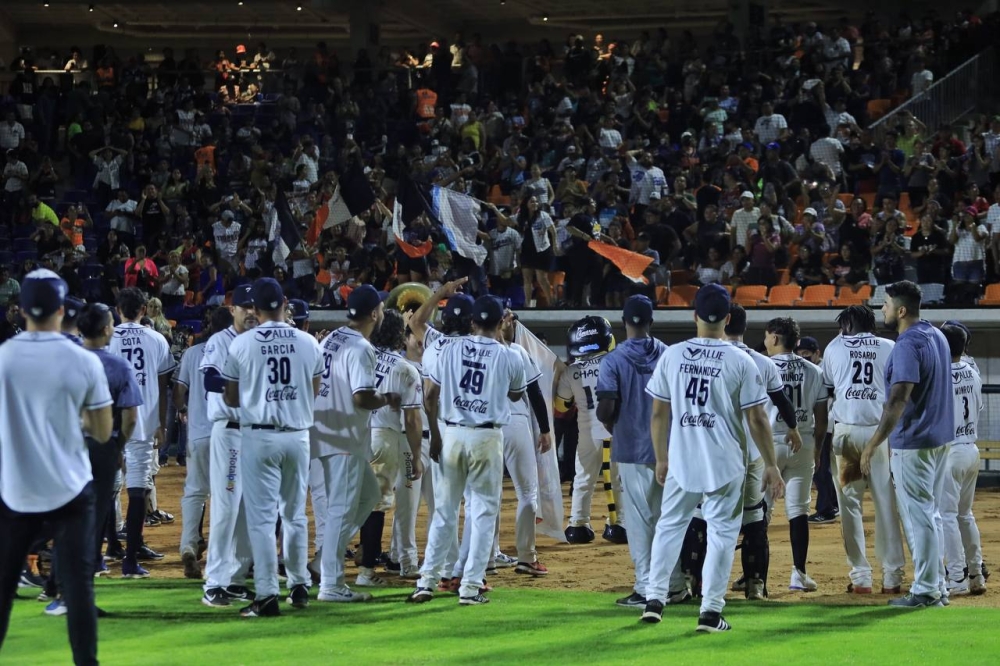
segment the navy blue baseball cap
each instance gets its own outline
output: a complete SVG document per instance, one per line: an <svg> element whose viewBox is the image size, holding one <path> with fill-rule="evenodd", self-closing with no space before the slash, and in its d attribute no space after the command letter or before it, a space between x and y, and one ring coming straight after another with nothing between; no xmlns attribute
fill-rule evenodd
<svg viewBox="0 0 1000 666"><path fill-rule="evenodd" d="M242 307L253 306L252 289L252 284L244 284L236 287L233 292L232 301L232 305Z"/></svg>
<svg viewBox="0 0 1000 666"><path fill-rule="evenodd" d="M632 295L626 302L623 309L623 319L626 324L637 325L642 325L652 323L654 306L651 300L646 295Z"/></svg>
<svg viewBox="0 0 1000 666"><path fill-rule="evenodd" d="M20 296L20 304L22 309L35 320L47 317L59 310L64 304L68 294L68 288L66 282L56 273L47 269L37 269L27 274L22 282Z"/></svg>
<svg viewBox="0 0 1000 666"><path fill-rule="evenodd" d="M269 312L277 310L281 307L284 301L284 296L283 291L279 283L274 278L259 278L253 283L250 293L253 305L259 310Z"/></svg>
<svg viewBox="0 0 1000 666"><path fill-rule="evenodd" d="M819 345L817 339L811 336L805 336L800 339L796 347L796 351L803 350L813 352L819 352Z"/></svg>
<svg viewBox="0 0 1000 666"><path fill-rule="evenodd" d="M85 305L84 302L72 297L67 297L64 301L64 323L71 323L75 322L79 314Z"/></svg>
<svg viewBox="0 0 1000 666"><path fill-rule="evenodd" d="M475 302L469 294L462 293L450 296L442 313L442 319L468 319L472 317Z"/></svg>
<svg viewBox="0 0 1000 666"><path fill-rule="evenodd" d="M493 327L500 323L504 315L504 308L500 300L493 296L481 296L474 302L472 310L472 317L474 322L480 326L485 327Z"/></svg>
<svg viewBox="0 0 1000 666"><path fill-rule="evenodd" d="M359 319L368 315L378 308L378 307L387 297L387 293L378 291L371 285L366 284L354 289L349 295L347 301L348 315L348 319L353 320Z"/></svg>
<svg viewBox="0 0 1000 666"><path fill-rule="evenodd" d="M310 310L307 302L301 299L290 299L288 303L292 313L293 320L298 321L304 321L309 319Z"/></svg>
<svg viewBox="0 0 1000 666"><path fill-rule="evenodd" d="M953 326L958 328L964 331L968 340L972 339L971 338L971 332L967 326L963 323L957 320L946 320L941 326Z"/></svg>
<svg viewBox="0 0 1000 666"><path fill-rule="evenodd" d="M694 307L697 317L706 323L718 323L724 321L729 314L731 301L728 290L717 284L708 284L700 288L695 296Z"/></svg>

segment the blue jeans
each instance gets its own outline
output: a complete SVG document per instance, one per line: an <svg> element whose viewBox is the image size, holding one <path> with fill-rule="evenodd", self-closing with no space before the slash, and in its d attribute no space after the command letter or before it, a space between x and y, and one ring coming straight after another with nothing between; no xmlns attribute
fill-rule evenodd
<svg viewBox="0 0 1000 666"><path fill-rule="evenodd" d="M974 284L980 284L984 281L985 273L984 262L980 260L976 261L954 262L953 267L953 279L957 282L966 282Z"/></svg>

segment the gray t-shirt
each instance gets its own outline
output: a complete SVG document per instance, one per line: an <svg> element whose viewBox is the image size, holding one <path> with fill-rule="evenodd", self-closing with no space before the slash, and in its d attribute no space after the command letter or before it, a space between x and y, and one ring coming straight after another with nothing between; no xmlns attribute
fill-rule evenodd
<svg viewBox="0 0 1000 666"><path fill-rule="evenodd" d="M519 233L513 227L508 227L503 233L497 229L490 231L490 235L492 242L492 248L490 256L489 274L498 276L506 272L511 272L517 268L517 252L521 245L522 239Z"/></svg>

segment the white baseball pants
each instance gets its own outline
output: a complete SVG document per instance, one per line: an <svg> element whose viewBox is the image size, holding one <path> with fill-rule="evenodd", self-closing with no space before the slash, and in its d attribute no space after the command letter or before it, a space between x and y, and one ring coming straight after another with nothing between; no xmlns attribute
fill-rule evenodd
<svg viewBox="0 0 1000 666"><path fill-rule="evenodd" d="M243 437L239 429L227 428L225 421L215 421L213 425L209 448L209 491L211 499L209 515L209 533L204 590L244 584L253 557L244 500L244 480L246 476L242 462Z"/></svg>
<svg viewBox="0 0 1000 666"><path fill-rule="evenodd" d="M668 591L679 589L673 579L678 577L681 568L677 564L690 521L700 503L702 516L707 524L707 549L703 568L701 613L721 612L725 605L724 595L727 590L743 513L743 486L746 478L742 475L717 490L709 493L689 492L682 489L669 471L663 489L662 504L655 530L646 599L655 599L666 604ZM629 538L631 543L632 528L630 523Z"/></svg>
<svg viewBox="0 0 1000 666"><path fill-rule="evenodd" d="M967 566L970 577L980 575L982 560L982 551L980 533L972 509L980 465L979 448L973 443L953 443L950 448L947 465L947 471L941 499L941 511L944 535L944 553L947 564L948 578L952 581L961 581L965 574L963 569Z"/></svg>
<svg viewBox="0 0 1000 666"><path fill-rule="evenodd" d="M938 503L942 493L947 471L948 445L925 449L892 449L890 457L890 463L898 508L914 567L914 579L910 589L911 594L928 595L937 598L945 590L943 556L941 550L940 525L935 516L939 509Z"/></svg>
<svg viewBox="0 0 1000 666"><path fill-rule="evenodd" d="M850 578L853 586L872 587L872 569L866 554L866 543L862 516L864 491L867 487L871 493L875 512L875 554L881 563L883 575L882 586L889 588L900 586L903 576L904 556L897 504L892 485L887 444L877 448L871 462L871 474L845 486L841 484L839 471L844 464L845 451L851 458L859 460L864 448L877 426L858 426L836 423L831 446L837 464L833 472L840 510L842 534L848 561L851 567Z"/></svg>
<svg viewBox="0 0 1000 666"><path fill-rule="evenodd" d="M428 516L434 516L434 477L439 475L438 464L431 460L428 453L429 441L425 440L421 448L421 456L424 472L421 478L415 481L408 480L405 475L408 466L405 462L411 455L408 449L404 454L404 463L397 472L396 489L396 508L393 515L390 558L408 568L416 568L420 562L416 541L416 520L421 499L426 503Z"/></svg>
<svg viewBox="0 0 1000 666"><path fill-rule="evenodd" d="M125 473L125 488L134 488L151 489L153 485L153 467L156 457L156 453L153 447L154 443L151 438L150 440L129 440L124 447L124 456L126 468Z"/></svg>
<svg viewBox="0 0 1000 666"><path fill-rule="evenodd" d="M519 562L532 563L537 560L535 541L536 518L538 517L538 466L530 421L526 415L512 415L509 423L502 428L504 462L513 483L518 502L515 526L517 557Z"/></svg>
<svg viewBox="0 0 1000 666"><path fill-rule="evenodd" d="M185 486L181 501L182 523L180 550L182 555L187 552L198 554L199 527L206 501L210 493L210 462L211 438L188 440Z"/></svg>
<svg viewBox="0 0 1000 666"><path fill-rule="evenodd" d="M308 524L305 510L309 460L309 431L254 431L245 426L242 431L242 449L240 468L243 474L244 502L255 570L255 590L258 599L278 594L279 588L277 553L275 543L275 534L279 512L282 520L283 553L288 590L297 585L310 585L311 578L307 568L308 544Z"/></svg>
<svg viewBox="0 0 1000 666"><path fill-rule="evenodd" d="M590 526L593 499L597 485L603 482L601 471L603 460L603 441L599 440L595 441L590 430L585 428L580 430L577 450L569 526ZM611 463L612 490L615 504L617 508L618 523L622 524L623 513L621 495L621 486L617 463Z"/></svg>
<svg viewBox="0 0 1000 666"><path fill-rule="evenodd" d="M466 428L446 425L443 435L440 474L434 481L435 509L431 524L419 586L434 589L446 571L448 553L456 540L460 501L467 484L473 502L466 504L466 512L472 511L472 531L467 537L470 544L468 557L461 568L464 572L460 588L460 596L471 597L476 595L485 576L485 569L492 552L494 531L501 498L503 467L503 436L500 430Z"/></svg>
<svg viewBox="0 0 1000 666"><path fill-rule="evenodd" d="M370 463L378 484L381 497L373 510L385 512L392 508L395 503L395 487L403 459L403 448L409 453L409 447L404 433L388 428L372 428L371 433L371 451L372 457Z"/></svg>
<svg viewBox="0 0 1000 666"><path fill-rule="evenodd" d="M359 455L343 453L318 458L323 470L325 486L327 490L327 514L321 560L321 576L320 593L331 593L343 590L345 585L344 554L351 538L360 528L378 502L380 496L378 482L367 459Z"/></svg>
<svg viewBox="0 0 1000 666"><path fill-rule="evenodd" d="M812 478L815 465L815 448L812 442L805 443L797 453L792 453L790 446L783 441L774 443L778 468L785 482L785 508L787 520L809 515L811 499ZM775 500L769 495L767 505L767 516L769 524L773 512ZM812 440L812 434L810 433L803 438Z"/></svg>
<svg viewBox="0 0 1000 666"><path fill-rule="evenodd" d="M317 459L311 459L309 469L309 486L314 524L314 544L316 553L321 553L325 532L325 524L328 507L327 495L322 466Z"/></svg>
<svg viewBox="0 0 1000 666"><path fill-rule="evenodd" d="M649 583L651 554L655 528L660 518L663 495L663 487L658 484L655 478L655 465L649 464L619 463L618 466L624 503L625 520L628 527L628 547L635 571L635 592L645 597ZM671 568L678 561L675 555Z"/></svg>

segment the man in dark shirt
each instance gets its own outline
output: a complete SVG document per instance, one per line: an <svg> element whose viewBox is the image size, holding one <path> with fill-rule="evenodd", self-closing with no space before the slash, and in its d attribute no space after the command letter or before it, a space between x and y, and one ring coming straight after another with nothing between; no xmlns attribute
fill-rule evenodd
<svg viewBox="0 0 1000 666"><path fill-rule="evenodd" d="M926 215L921 218L919 231L912 237L910 251L916 265L918 283L923 284L934 283L945 284L950 266L949 256L951 247L944 233L934 225L932 216Z"/></svg>
<svg viewBox="0 0 1000 666"><path fill-rule="evenodd" d="M564 266L566 267L566 297L571 305L589 306L589 299L585 291L589 285L592 293L596 293L598 280L601 273L597 254L588 247L588 243L595 238L600 228L596 218L596 202L589 198L584 209L572 217L566 229L571 235L570 246L566 254Z"/></svg>

